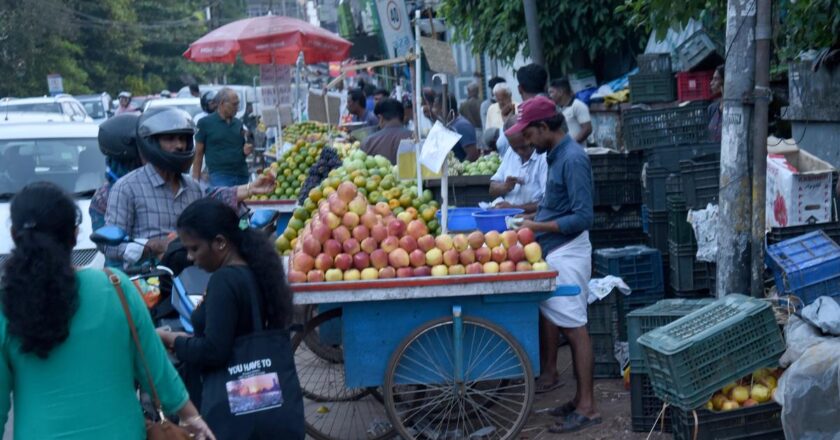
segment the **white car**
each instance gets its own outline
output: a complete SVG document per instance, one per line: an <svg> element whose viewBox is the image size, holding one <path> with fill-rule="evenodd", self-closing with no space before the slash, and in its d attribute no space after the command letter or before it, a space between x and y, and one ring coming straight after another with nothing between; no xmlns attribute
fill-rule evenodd
<svg viewBox="0 0 840 440"><path fill-rule="evenodd" d="M194 117L197 114L202 112L200 104L200 99L198 98L188 97L190 98L161 98L151 99L145 102L142 109L143 112L151 108L164 107L174 107L185 111Z"/></svg>
<svg viewBox="0 0 840 440"><path fill-rule="evenodd" d="M49 113L59 115L64 121L71 122L92 122L93 120L87 113L81 103L71 95L64 94L60 94L55 96L50 96L27 98L3 98L0 102L0 115L19 112L24 113Z"/></svg>
<svg viewBox="0 0 840 440"><path fill-rule="evenodd" d="M98 147L98 125L94 123L12 123L0 125L0 269L14 246L10 231L10 202L15 193L27 184L36 181L47 181L57 184L66 191L75 195L82 214L82 220L73 254L73 263L78 267L103 267L105 259L89 238L92 231L91 220L88 211L93 193L105 183L105 159Z"/></svg>

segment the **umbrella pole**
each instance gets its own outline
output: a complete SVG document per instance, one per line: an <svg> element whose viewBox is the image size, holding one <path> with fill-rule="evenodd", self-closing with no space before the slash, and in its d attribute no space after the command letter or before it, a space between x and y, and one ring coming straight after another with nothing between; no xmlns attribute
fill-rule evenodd
<svg viewBox="0 0 840 440"><path fill-rule="evenodd" d="M422 65L420 39L420 9L415 12L415 53L416 57L415 62L414 95L414 102L415 110L414 114L416 145L416 150L415 157L418 195L422 193L422 167L420 162L421 144L420 117L422 110L422 106L420 101L421 91L421 67Z"/></svg>
<svg viewBox="0 0 840 440"><path fill-rule="evenodd" d="M302 122L301 90L302 77L301 72L301 67L303 64L303 51L300 51L296 62L296 88L295 88L297 121Z"/></svg>
<svg viewBox="0 0 840 440"><path fill-rule="evenodd" d="M276 142L278 146L275 152L275 157L277 160L280 156L280 149L283 144L282 128L282 124L280 114L280 107L278 97L278 89L276 69L275 55L272 49L271 56L271 63L275 72L273 76L274 78L274 82L272 86L274 90L275 100L274 98L275 110L275 116L277 127L277 134L278 138Z"/></svg>

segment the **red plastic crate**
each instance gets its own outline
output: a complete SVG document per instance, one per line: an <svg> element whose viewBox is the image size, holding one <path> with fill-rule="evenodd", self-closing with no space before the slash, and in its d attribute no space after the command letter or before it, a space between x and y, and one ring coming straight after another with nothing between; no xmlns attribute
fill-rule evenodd
<svg viewBox="0 0 840 440"><path fill-rule="evenodd" d="M676 74L677 81L678 101L710 100L713 97L710 84L714 71L704 71L700 72L681 72Z"/></svg>

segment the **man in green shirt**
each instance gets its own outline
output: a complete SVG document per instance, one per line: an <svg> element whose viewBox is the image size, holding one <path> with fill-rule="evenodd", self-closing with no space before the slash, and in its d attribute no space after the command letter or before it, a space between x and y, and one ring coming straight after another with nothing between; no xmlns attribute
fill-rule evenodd
<svg viewBox="0 0 840 440"><path fill-rule="evenodd" d="M245 131L242 121L235 117L239 104L239 97L231 88L222 88L217 95L218 106L215 112L201 119L198 123L198 129L195 139L195 156L192 169L192 176L196 181L200 180L203 162L205 158L208 172L210 185L214 187L233 186L247 184L249 179L246 158L252 151L252 145L245 142Z"/></svg>

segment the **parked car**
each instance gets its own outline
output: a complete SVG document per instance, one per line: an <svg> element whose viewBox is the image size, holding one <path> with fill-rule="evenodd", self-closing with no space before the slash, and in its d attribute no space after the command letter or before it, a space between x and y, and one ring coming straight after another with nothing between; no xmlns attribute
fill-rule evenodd
<svg viewBox="0 0 840 440"><path fill-rule="evenodd" d="M67 115L57 113L37 112L21 112L15 111L13 112L6 112L0 113L0 124L29 123L34 123L41 122L45 123L50 122L73 122Z"/></svg>
<svg viewBox="0 0 840 440"><path fill-rule="evenodd" d="M88 115L95 121L93 122L101 123L108 119L113 113L113 109L111 105L112 101L111 95L104 91L103 93L94 95L81 95L76 97L83 106Z"/></svg>
<svg viewBox="0 0 840 440"><path fill-rule="evenodd" d="M18 112L52 113L63 115L67 121L78 122L92 122L93 120L87 113L82 105L77 99L70 95L64 94L60 94L55 96L50 96L26 98L5 98L0 101L0 114L7 113Z"/></svg>
<svg viewBox="0 0 840 440"><path fill-rule="evenodd" d="M198 98L188 97L190 98L159 98L146 101L142 110L145 112L148 108L163 107L174 107L185 111L192 116L202 112L200 105L200 99Z"/></svg>
<svg viewBox="0 0 840 440"><path fill-rule="evenodd" d="M36 181L47 181L57 184L66 191L75 195L82 214L82 220L73 254L73 264L80 267L103 267L104 257L89 239L92 229L88 210L93 193L105 183L105 159L98 147L98 125L91 122L51 122L47 123L9 123L0 125L0 195L0 224L6 225L0 228L0 268L8 257L14 245L10 233L9 205L12 198L23 186Z"/></svg>
<svg viewBox="0 0 840 440"><path fill-rule="evenodd" d="M254 87L242 85L208 85L199 85L200 94L210 90L217 91L226 87L233 89L239 97L239 107L236 115L238 118L242 118L245 112L247 103L256 101ZM178 90L177 98L182 98L191 97L188 85Z"/></svg>

